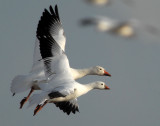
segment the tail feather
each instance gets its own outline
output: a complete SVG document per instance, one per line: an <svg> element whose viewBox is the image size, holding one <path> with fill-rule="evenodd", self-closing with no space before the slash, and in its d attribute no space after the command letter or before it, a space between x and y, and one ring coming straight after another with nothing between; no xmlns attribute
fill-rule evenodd
<svg viewBox="0 0 160 126"><path fill-rule="evenodd" d="M10 89L13 94L18 93L25 91L26 91L31 88L32 84L32 80L27 78L29 77L26 75L19 75L15 77L12 81Z"/></svg>
<svg viewBox="0 0 160 126"><path fill-rule="evenodd" d="M34 105L38 105L42 104L47 100L49 99L48 94L47 92L43 92L39 94L34 94L33 96L29 98L29 103L28 108L34 106Z"/></svg>

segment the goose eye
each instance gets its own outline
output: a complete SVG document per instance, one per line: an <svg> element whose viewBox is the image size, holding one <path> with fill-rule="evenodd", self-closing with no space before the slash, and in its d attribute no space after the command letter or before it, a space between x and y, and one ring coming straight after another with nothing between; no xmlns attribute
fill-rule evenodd
<svg viewBox="0 0 160 126"><path fill-rule="evenodd" d="M98 70L103 70L101 68Z"/></svg>
<svg viewBox="0 0 160 126"><path fill-rule="evenodd" d="M103 83L100 84L103 85Z"/></svg>

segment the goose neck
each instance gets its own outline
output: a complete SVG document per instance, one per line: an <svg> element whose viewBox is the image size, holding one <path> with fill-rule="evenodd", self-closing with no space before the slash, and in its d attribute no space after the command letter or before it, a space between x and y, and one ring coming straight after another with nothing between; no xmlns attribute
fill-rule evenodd
<svg viewBox="0 0 160 126"><path fill-rule="evenodd" d="M91 75L92 73L92 72L90 68L86 69L88 68L84 69L77 69L71 68L72 73L75 80L83 77L87 75Z"/></svg>

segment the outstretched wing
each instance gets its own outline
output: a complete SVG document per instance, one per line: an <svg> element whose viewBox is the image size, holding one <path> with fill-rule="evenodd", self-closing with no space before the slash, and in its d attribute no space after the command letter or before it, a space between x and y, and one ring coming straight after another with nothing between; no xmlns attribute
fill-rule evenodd
<svg viewBox="0 0 160 126"><path fill-rule="evenodd" d="M66 67L64 67L62 65L65 61L66 63L66 65L65 66L68 64L67 68L69 68L69 65L67 57L66 57L64 51L61 48L58 44L53 38L52 36L48 35L47 36L43 36L38 38L40 43L40 51L42 58L44 62L46 77L48 77L53 74L56 73L56 74L62 71L61 69ZM63 57L65 57L67 58L63 59Z"/></svg>
<svg viewBox="0 0 160 126"><path fill-rule="evenodd" d="M46 75L47 77L56 72L51 67L51 61L53 58L51 60L51 57L56 57L54 56L60 55L64 53L65 42L65 37L63 31L62 24L61 24L58 12L57 4L55 7L55 12L51 6L50 7L50 13L49 11L45 9L42 15L37 28L37 36L39 43L39 51L37 48L38 45L36 40L35 54L37 53L37 57L35 57L35 59L39 60L38 56L39 57L38 53L40 53L41 59L43 59L44 63L45 71L46 71Z"/></svg>
<svg viewBox="0 0 160 126"><path fill-rule="evenodd" d="M50 11L49 11L45 9L38 24L37 31L37 38L35 42L35 46L34 50L33 61L32 71L34 71L36 67L37 63L41 62L42 58L41 54L40 53L39 44L39 40L38 38L43 36L47 36L49 33L59 45L62 49L64 52L65 50L65 48L66 38L64 34L64 29L63 31L62 22L61 24L58 12L58 8L59 7L55 6L55 12L52 7L51 5L50 7ZM43 66L43 61L41 64L42 68Z"/></svg>
<svg viewBox="0 0 160 126"><path fill-rule="evenodd" d="M63 31L62 22L61 24L58 12L58 8L56 4L55 8L55 12L52 7L52 6L49 7L50 11L49 11L46 9L44 10L43 15L42 15L37 28L37 38L39 38L39 36L47 36L49 33L59 45L62 49L64 52L65 50L65 48L66 38L64 34L64 29Z"/></svg>
<svg viewBox="0 0 160 126"><path fill-rule="evenodd" d="M60 110L63 110L63 112L68 114L68 116L71 112L75 114L77 112L79 112L79 107L77 101L77 99L73 99L73 100L63 102L59 102L53 103L57 106L55 107L59 107Z"/></svg>
<svg viewBox="0 0 160 126"><path fill-rule="evenodd" d="M68 116L71 112L75 114L77 110L78 113L79 111L79 107L77 101L77 99L72 99L74 100L59 102L57 102L53 103L57 106L55 107L59 107L60 110L63 110L63 112L68 114ZM50 99L61 97L64 97L70 94L71 92L67 90L68 91L66 91L62 93L63 92L54 91L49 94L48 95Z"/></svg>
<svg viewBox="0 0 160 126"><path fill-rule="evenodd" d="M55 32L47 32L50 31L55 31L53 30L60 27L55 25L53 26L55 27L50 28L50 25L49 26L46 22L46 20L42 20L45 16L49 21L50 19L54 20L48 23L50 24L54 21L55 22L59 22L59 20L58 9L56 5L55 8L55 13L51 6L50 5L50 8L51 14L46 10L44 12L40 22L38 26L37 35L38 41L39 39L40 47L40 53L44 62L45 72L47 78L49 78L51 75L56 73L58 75L56 75L57 77L56 78L59 78L59 74L61 74L61 78L64 78L65 80L70 79L68 80L73 80L73 79L72 75L70 71L70 67L68 59L60 45L56 40L55 37L56 36L52 34ZM54 15L50 17L50 15L52 14ZM41 26L43 23L43 27ZM54 23L52 24L57 24L55 23ZM55 79L55 77L53 78ZM44 26L45 25L47 26ZM49 30L46 30L47 29Z"/></svg>

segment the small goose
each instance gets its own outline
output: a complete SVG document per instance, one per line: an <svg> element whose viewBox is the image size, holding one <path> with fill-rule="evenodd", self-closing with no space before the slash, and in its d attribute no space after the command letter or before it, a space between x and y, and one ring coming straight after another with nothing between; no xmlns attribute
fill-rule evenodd
<svg viewBox="0 0 160 126"><path fill-rule="evenodd" d="M102 6L110 4L111 0L85 0L87 3L95 5Z"/></svg>
<svg viewBox="0 0 160 126"><path fill-rule="evenodd" d="M84 0L86 3L98 6L107 6L112 4L117 1L115 0ZM131 6L135 6L133 5L135 4L133 0L122 0L120 1L127 5Z"/></svg>
<svg viewBox="0 0 160 126"><path fill-rule="evenodd" d="M146 24L143 23L136 19L132 19L124 21L120 21L112 19L107 17L101 16L98 16L90 18L85 18L80 21L80 24L83 26L88 26L92 25L96 27L98 31L111 33L112 34L121 36L127 38L135 36L137 31L138 31L138 29L142 28L142 29L147 31L153 34L154 34L159 31L153 26Z"/></svg>
<svg viewBox="0 0 160 126"><path fill-rule="evenodd" d="M45 75L44 68L44 64L42 58L43 58L40 53L39 45L40 41L39 41L38 37L43 35L45 37L46 34L51 34L51 35L58 44L63 51L65 51L65 48L66 38L64 34L64 31L62 27L62 24L59 17L58 10L53 11L52 7L50 7L50 12L47 11L46 8L42 15L38 25L37 32L37 38L35 44L34 54L33 59L33 64L32 69L28 75L19 75L15 77L12 81L11 86L11 91L13 94L14 95L17 93L23 92L28 90L30 89L28 96L23 98L20 103L20 110L27 101L34 90L40 90L39 84L44 83L48 83L46 82L50 79L48 77L47 80ZM75 80L83 77L89 75L109 76L111 76L103 67L99 66L95 66L93 67L82 69L77 69L71 68L71 72L73 77ZM42 43L45 44L42 46L48 46L46 42ZM53 73L55 72L53 71L52 71ZM45 50L44 53L46 52ZM56 51L55 54L57 53Z"/></svg>

